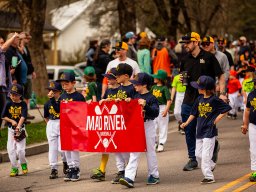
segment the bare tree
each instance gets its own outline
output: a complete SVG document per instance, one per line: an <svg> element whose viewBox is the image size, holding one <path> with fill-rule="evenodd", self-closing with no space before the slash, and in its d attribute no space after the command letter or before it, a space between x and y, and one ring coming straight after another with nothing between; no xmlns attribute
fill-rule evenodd
<svg viewBox="0 0 256 192"><path fill-rule="evenodd" d="M6 1L0 1L3 3L3 7L8 8L8 10L15 10L19 16L22 31L26 31L30 33L33 37L29 45L29 47L31 52L32 62L34 66L37 77L33 82L33 88L38 95L39 96L46 96L46 90L41 87L47 85L48 78L46 68L43 44L43 30L45 21L45 17L46 5L47 4L46 0L8 0L10 1L4 0Z"/></svg>

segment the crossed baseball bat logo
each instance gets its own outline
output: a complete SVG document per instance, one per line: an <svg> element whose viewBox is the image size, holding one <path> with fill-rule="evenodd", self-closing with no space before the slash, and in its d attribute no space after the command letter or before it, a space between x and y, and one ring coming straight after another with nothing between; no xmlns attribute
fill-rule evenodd
<svg viewBox="0 0 256 192"><path fill-rule="evenodd" d="M104 138L102 141L102 138L99 132L97 132L98 138L99 136L99 140L98 142L94 147L94 149L97 149L98 146L101 142L106 150L108 148L110 143L112 143L115 149L117 149L117 147L113 139L115 135L116 131L114 131L111 136L110 139Z"/></svg>

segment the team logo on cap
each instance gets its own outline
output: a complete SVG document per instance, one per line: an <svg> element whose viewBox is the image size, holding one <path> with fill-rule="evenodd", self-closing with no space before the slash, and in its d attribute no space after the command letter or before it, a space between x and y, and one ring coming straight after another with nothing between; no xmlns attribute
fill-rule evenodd
<svg viewBox="0 0 256 192"><path fill-rule="evenodd" d="M55 86L54 82L50 82L50 83L49 87L52 88L56 87Z"/></svg>
<svg viewBox="0 0 256 192"><path fill-rule="evenodd" d="M18 87L15 85L14 84L11 90L15 92L18 92Z"/></svg>
<svg viewBox="0 0 256 192"><path fill-rule="evenodd" d="M256 98L253 98L252 102L251 100L250 103L253 108L254 108L253 111L255 111L256 109Z"/></svg>
<svg viewBox="0 0 256 192"><path fill-rule="evenodd" d="M65 79L66 78L64 73L62 73L60 77L60 79Z"/></svg>

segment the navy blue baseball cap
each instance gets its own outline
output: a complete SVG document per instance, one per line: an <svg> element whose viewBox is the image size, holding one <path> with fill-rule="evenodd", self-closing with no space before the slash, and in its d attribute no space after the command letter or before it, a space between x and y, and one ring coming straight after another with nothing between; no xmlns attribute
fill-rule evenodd
<svg viewBox="0 0 256 192"><path fill-rule="evenodd" d="M133 69L129 64L125 63L120 63L117 67L116 69L117 71L116 75L118 76L120 75L124 75L126 74L130 76L128 77L131 77L133 72Z"/></svg>
<svg viewBox="0 0 256 192"><path fill-rule="evenodd" d="M75 81L75 77L74 73L70 72L63 72L58 80L56 80L57 82L64 81L72 82Z"/></svg>
<svg viewBox="0 0 256 192"><path fill-rule="evenodd" d="M116 79L117 72L116 68L111 68L106 74L102 74L103 76L108 78L109 79Z"/></svg>
<svg viewBox="0 0 256 192"><path fill-rule="evenodd" d="M16 95L23 96L23 87L21 85L17 84L13 84L11 87L10 92L11 93Z"/></svg>
<svg viewBox="0 0 256 192"><path fill-rule="evenodd" d="M200 76L198 80L199 81L194 81L190 83L191 86L197 89L200 89L211 90L215 88L215 82L213 78L209 76Z"/></svg>
<svg viewBox="0 0 256 192"><path fill-rule="evenodd" d="M154 81L153 77L148 74L143 72L144 73L138 73L133 80L131 80L129 81L135 85L145 85L150 86L152 85Z"/></svg>
<svg viewBox="0 0 256 192"><path fill-rule="evenodd" d="M62 87L60 83L55 81L51 81L48 83L48 87L45 89L56 91L62 91Z"/></svg>

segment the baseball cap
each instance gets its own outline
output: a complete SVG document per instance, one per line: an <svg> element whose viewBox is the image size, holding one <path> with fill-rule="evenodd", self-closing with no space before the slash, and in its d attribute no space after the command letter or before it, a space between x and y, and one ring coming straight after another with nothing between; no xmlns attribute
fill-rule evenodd
<svg viewBox="0 0 256 192"><path fill-rule="evenodd" d="M56 91L62 91L62 87L61 84L55 81L51 81L48 83L48 87L45 89Z"/></svg>
<svg viewBox="0 0 256 192"><path fill-rule="evenodd" d="M143 38L147 37L147 33L143 31L144 32L142 32L138 35L142 38Z"/></svg>
<svg viewBox="0 0 256 192"><path fill-rule="evenodd" d="M112 48L119 50L122 49L124 50L128 50L128 46L127 43L123 42L117 42L115 46L115 47Z"/></svg>
<svg viewBox="0 0 256 192"><path fill-rule="evenodd" d="M157 74L152 75L153 78L164 80L167 78L167 72L163 70L159 70L158 69Z"/></svg>
<svg viewBox="0 0 256 192"><path fill-rule="evenodd" d="M148 74L144 72L142 73L138 73L133 80L130 80L131 83L135 85L147 85L149 86L153 84L153 77Z"/></svg>
<svg viewBox="0 0 256 192"><path fill-rule="evenodd" d="M125 63L121 63L117 66L116 70L117 70L116 76L117 74L117 76L126 74L129 75L130 78L133 72L133 69L129 64Z"/></svg>
<svg viewBox="0 0 256 192"><path fill-rule="evenodd" d="M237 76L237 72L233 70L230 70L230 76L232 76L236 77Z"/></svg>
<svg viewBox="0 0 256 192"><path fill-rule="evenodd" d="M127 39L136 38L136 34L135 36L134 32L130 31L131 32L127 32L125 35L125 36Z"/></svg>
<svg viewBox="0 0 256 192"><path fill-rule="evenodd" d="M108 78L109 79L116 79L117 72L116 68L112 68L106 73L101 75L103 75L103 76Z"/></svg>
<svg viewBox="0 0 256 192"><path fill-rule="evenodd" d="M239 39L239 40L244 41L246 41L247 40L245 36L241 36Z"/></svg>
<svg viewBox="0 0 256 192"><path fill-rule="evenodd" d="M210 36L208 36L208 35L204 37L202 41L202 43L207 43L205 42L210 43L214 43L214 39Z"/></svg>
<svg viewBox="0 0 256 192"><path fill-rule="evenodd" d="M198 80L199 81L194 81L190 83L191 86L197 89L201 89L210 90L214 89L215 85L215 82L213 78L209 76L200 76Z"/></svg>
<svg viewBox="0 0 256 192"><path fill-rule="evenodd" d="M182 36L182 40L178 43L186 43L192 41L200 41L200 35L198 33L194 32L189 32L191 33L188 33L184 36Z"/></svg>
<svg viewBox="0 0 256 192"><path fill-rule="evenodd" d="M90 66L87 66L84 70L84 75L89 76L94 76L95 75L95 71L94 67Z"/></svg>
<svg viewBox="0 0 256 192"><path fill-rule="evenodd" d="M75 77L74 73L70 72L64 72L59 76L61 77L57 80L56 81L56 82L65 81L71 82L75 81Z"/></svg>
<svg viewBox="0 0 256 192"><path fill-rule="evenodd" d="M11 93L16 95L23 96L23 87L21 85L17 84L13 84L11 87L10 92Z"/></svg>

